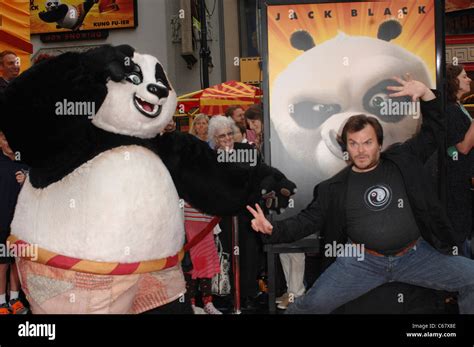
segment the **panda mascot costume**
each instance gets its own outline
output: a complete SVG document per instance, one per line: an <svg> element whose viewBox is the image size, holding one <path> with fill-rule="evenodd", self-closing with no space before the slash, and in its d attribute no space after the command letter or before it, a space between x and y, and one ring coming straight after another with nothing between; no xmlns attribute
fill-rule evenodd
<svg viewBox="0 0 474 347"><path fill-rule="evenodd" d="M162 132L176 111L177 97L160 63L154 56L137 54L131 46L106 46L83 53L69 53L38 63L14 80L0 97L2 113L0 124L12 147L31 168L19 197L11 227L10 243L35 249L34 256L16 258L21 280L33 313L175 313L190 312L190 306L184 299L185 283L180 261L183 257L184 225L181 198L207 214L226 216L236 214L250 204L260 202L277 212L288 205L289 198L296 188L281 172L260 162L256 165L218 162L216 153L204 142L188 134ZM273 198L264 201L262 193Z"/></svg>

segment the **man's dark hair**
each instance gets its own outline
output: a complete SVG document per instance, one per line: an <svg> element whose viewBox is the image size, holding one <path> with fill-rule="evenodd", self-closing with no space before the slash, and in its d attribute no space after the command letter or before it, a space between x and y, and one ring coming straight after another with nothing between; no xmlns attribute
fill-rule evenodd
<svg viewBox="0 0 474 347"><path fill-rule="evenodd" d="M259 104L255 104L251 106L245 111L245 115L246 119L255 120L260 120L263 124L263 112L261 107Z"/></svg>
<svg viewBox="0 0 474 347"><path fill-rule="evenodd" d="M240 109L244 109L240 106L231 106L227 108L225 112L225 116L228 117L232 118L232 116L235 110Z"/></svg>
<svg viewBox="0 0 474 347"><path fill-rule="evenodd" d="M339 142L344 151L347 149L347 134L357 132L362 130L368 125L372 126L375 131L378 143L381 146L383 143L383 129L381 125L378 120L374 117L370 117L363 114L355 115L350 117L345 124L343 128L341 137Z"/></svg>
<svg viewBox="0 0 474 347"><path fill-rule="evenodd" d="M245 126L236 124L236 125L239 129L239 130L243 136L244 135L246 134L246 130L247 130Z"/></svg>
<svg viewBox="0 0 474 347"><path fill-rule="evenodd" d="M459 90L459 81L457 77L460 75L464 68L464 66L460 64L455 65L453 64L447 64L446 69L446 81L447 101L454 104L457 100L457 94Z"/></svg>
<svg viewBox="0 0 474 347"><path fill-rule="evenodd" d="M1 52L0 53L0 65L3 65L3 61L4 57L10 54L15 55L13 56L17 56L18 55L14 52L9 50L5 50Z"/></svg>

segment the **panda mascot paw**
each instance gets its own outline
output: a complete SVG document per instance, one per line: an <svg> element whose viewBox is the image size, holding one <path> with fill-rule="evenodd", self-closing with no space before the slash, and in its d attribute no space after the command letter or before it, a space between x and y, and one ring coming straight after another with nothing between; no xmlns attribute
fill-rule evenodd
<svg viewBox="0 0 474 347"><path fill-rule="evenodd" d="M174 115L177 103L177 96L161 64L155 57L135 52L131 46L105 46L83 53L67 53L34 65L10 83L1 99L2 115L0 125L11 145L31 168L18 199L11 230L10 243L36 246L38 255L34 258L17 258L19 273L33 313L143 313L151 310L155 313L191 313L184 297L185 283L180 263L184 254L184 223L180 199L184 199L203 212L223 216L236 214L248 204L259 202L262 198L273 200L267 206L278 211L287 205L289 196L295 192L295 185L279 171L258 160L256 165L225 163L219 162L215 151L192 135L177 132L161 134Z"/></svg>

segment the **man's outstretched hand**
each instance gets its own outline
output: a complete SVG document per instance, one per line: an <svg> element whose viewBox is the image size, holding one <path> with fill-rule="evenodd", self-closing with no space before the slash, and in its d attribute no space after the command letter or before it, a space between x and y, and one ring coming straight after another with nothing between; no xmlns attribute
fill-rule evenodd
<svg viewBox="0 0 474 347"><path fill-rule="evenodd" d="M392 79L399 83L402 86L388 86L387 89L396 92L389 95L391 97L399 97L408 96L412 98L412 101L416 102L420 98L424 101L428 101L432 100L436 98L435 94L423 83L412 79L408 72L405 76L405 80L398 77L393 77Z"/></svg>
<svg viewBox="0 0 474 347"><path fill-rule="evenodd" d="M254 219L252 219L251 224L252 227L255 231L260 232L264 234L271 235L272 233L273 227L270 222L266 219L262 209L261 208L258 204L255 204L256 208L256 210L251 207L247 204L247 210L253 215Z"/></svg>

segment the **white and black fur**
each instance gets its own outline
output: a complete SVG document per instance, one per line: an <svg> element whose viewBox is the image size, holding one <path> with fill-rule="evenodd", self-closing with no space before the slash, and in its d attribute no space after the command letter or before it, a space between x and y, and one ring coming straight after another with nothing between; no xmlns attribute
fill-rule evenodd
<svg viewBox="0 0 474 347"><path fill-rule="evenodd" d="M179 198L168 170L159 157L152 150L134 144L120 146L106 150L76 168L60 180L40 189L34 188L28 179L19 198L11 231L21 239L54 252L78 258L110 262L132 262L164 258L175 254L181 249L184 239L182 214L179 205ZM177 101L176 94L169 83L158 60L151 56L134 53L132 63L136 69L119 82L107 81L108 94L92 120L92 125L111 133L132 136L139 138L153 138L163 129L173 116ZM140 105L143 99L153 107L155 112L145 115L146 110Z"/></svg>

